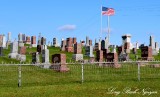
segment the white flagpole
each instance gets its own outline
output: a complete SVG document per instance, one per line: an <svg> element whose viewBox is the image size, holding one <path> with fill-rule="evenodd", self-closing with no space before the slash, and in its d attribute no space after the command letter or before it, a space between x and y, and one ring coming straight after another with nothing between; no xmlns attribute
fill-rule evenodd
<svg viewBox="0 0 160 97"><path fill-rule="evenodd" d="M101 28L100 31L101 29L100 34L100 41L102 37L102 4L101 6L101 12L100 10L101 14Z"/></svg>
<svg viewBox="0 0 160 97"><path fill-rule="evenodd" d="M108 43L110 46L110 27L109 22L110 22L109 18L109 14L108 16Z"/></svg>

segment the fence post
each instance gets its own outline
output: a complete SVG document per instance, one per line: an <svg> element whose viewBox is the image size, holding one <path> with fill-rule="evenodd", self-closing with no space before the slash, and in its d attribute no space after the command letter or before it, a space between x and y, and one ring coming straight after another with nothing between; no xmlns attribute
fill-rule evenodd
<svg viewBox="0 0 160 97"><path fill-rule="evenodd" d="M140 63L138 61L137 65L138 63L138 81L140 81Z"/></svg>
<svg viewBox="0 0 160 97"><path fill-rule="evenodd" d="M83 85L84 79L84 63L81 63L82 69L81 71L82 75L82 79L81 80Z"/></svg>
<svg viewBox="0 0 160 97"><path fill-rule="evenodd" d="M18 87L21 87L21 62L18 66Z"/></svg>

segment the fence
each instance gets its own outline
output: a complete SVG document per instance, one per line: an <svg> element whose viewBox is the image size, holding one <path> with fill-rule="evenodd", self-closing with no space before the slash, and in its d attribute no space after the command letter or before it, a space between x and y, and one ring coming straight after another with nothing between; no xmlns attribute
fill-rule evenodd
<svg viewBox="0 0 160 97"><path fill-rule="evenodd" d="M126 62L118 62L118 64L122 64L120 68L114 68L110 65L102 66L97 65L100 64L110 64L113 62L96 62L92 63L88 62L84 63L85 62L79 63L67 63L67 67L68 66L70 70L67 72L58 72L52 69L46 69L43 67L48 67L48 65L39 64L35 66L36 65L30 64L1 64L0 67L0 86L7 87L15 87L20 86L18 87L24 86L22 87L37 86L54 85L61 84L78 83L97 82L102 82L107 81L105 82L116 81L144 81L146 80L151 81L156 80L160 80L160 65L158 65L159 61L128 61Z"/></svg>

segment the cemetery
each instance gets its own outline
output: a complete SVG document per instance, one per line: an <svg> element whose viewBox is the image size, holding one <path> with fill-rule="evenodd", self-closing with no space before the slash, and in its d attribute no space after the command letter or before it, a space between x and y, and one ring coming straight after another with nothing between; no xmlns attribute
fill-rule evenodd
<svg viewBox="0 0 160 97"><path fill-rule="evenodd" d="M64 96L67 91L70 94L77 95L77 90L85 94L82 95L88 96L101 95L103 92L102 96L109 95L104 93L109 88L113 86L120 85L122 90L126 85L130 87L134 86L138 88L146 88L148 85L159 89L160 87L158 84L160 84L160 60L160 56L158 44L157 42L153 42L153 38L151 35L149 38L150 42L148 46L146 45L140 46L137 41L134 46L131 42L131 34L122 35L122 45L114 45L116 44L109 45L107 38L103 40L96 41L93 43L91 39L87 36L86 41L82 41L78 42L76 37L69 37L60 41L54 37L52 42L47 42L47 38L44 37L39 34L38 38L35 36L24 36L26 35L21 33L18 35L18 40L11 41L11 32L9 32L6 40L4 35L0 35L0 87L4 87L0 90L2 93L0 96L8 96L5 93L5 89L9 92L13 92L18 91L20 87L24 88L19 94L13 93L13 96L24 96L28 95L27 92L31 93L37 97L37 95L42 95L45 91L45 96L49 93L48 95L53 96L59 95ZM42 93L38 94L38 90L42 90ZM86 93L91 91L95 93L90 94ZM95 89L98 87L100 90ZM140 67L140 73L138 70ZM11 89L7 89L9 87ZM154 95L150 97L154 97ZM53 92L54 94L50 93Z"/></svg>

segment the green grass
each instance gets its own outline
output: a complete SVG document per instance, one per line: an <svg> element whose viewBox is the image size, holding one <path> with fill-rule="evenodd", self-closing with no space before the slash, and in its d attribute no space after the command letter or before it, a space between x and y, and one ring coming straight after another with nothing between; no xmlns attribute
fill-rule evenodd
<svg viewBox="0 0 160 97"><path fill-rule="evenodd" d="M68 65L70 69L70 71L65 73L62 73L47 69L43 69L38 67L32 66L22 66L22 87L18 88L18 66L6 66L0 65L0 92L0 97L116 97L152 97L159 97L160 93L160 68L150 68L149 66L143 67L141 67L141 81L138 81L137 76L137 65L133 64L123 64L122 68L118 69L113 68L101 67L94 65L84 65L84 82L82 85L81 80L81 66L82 65L79 64L75 65ZM150 91L156 91L159 93L155 94L147 95L143 95L142 92L138 94L132 94L122 93L116 96L115 94L108 94L108 89L112 87L117 89L117 91L121 91L122 92L125 88L129 87L133 90L137 89L141 89L139 91L150 88ZM67 57L67 62L68 62L73 59L72 58L72 53L61 52L59 48L48 47L48 48L50 52L50 63L51 61L51 56L54 54L65 53ZM2 60L5 63L20 63L17 60L8 58L8 54L10 53L10 49L5 49L4 52L5 56L1 57L0 58L0 63L1 65ZM26 63L31 62L32 57L31 54L32 52L36 52L36 48L27 48L26 58L27 57ZM154 56L156 60L157 59L160 59L160 53L158 56ZM133 53L130 54L131 59L135 58ZM140 50L138 50L138 55L140 59ZM84 56L84 59L89 59L89 57ZM85 51L83 47L83 54L85 54Z"/></svg>
<svg viewBox="0 0 160 97"><path fill-rule="evenodd" d="M17 84L18 80L18 66L0 66L0 97L115 97L115 95L113 94L108 94L108 89L112 87L117 88L116 90L122 92L125 88L129 87L133 90L137 89L141 89L138 91L142 91L144 89L150 88L150 91L155 91L159 92L157 94L147 95L142 95L142 93L138 94L132 94L122 93L116 96L117 97L158 97L159 94L160 96L160 68L151 68L147 66L145 67L141 67L141 81L137 81L137 66L134 64L123 64L122 68L118 69L105 67L101 67L94 65L84 65L84 82L82 85L81 80L81 65L77 64L78 65L68 65L71 71L64 73L57 72L49 69L44 69L34 66L22 66L22 87L18 88Z"/></svg>

